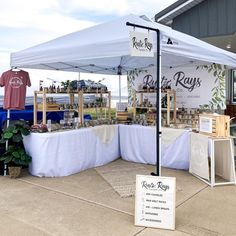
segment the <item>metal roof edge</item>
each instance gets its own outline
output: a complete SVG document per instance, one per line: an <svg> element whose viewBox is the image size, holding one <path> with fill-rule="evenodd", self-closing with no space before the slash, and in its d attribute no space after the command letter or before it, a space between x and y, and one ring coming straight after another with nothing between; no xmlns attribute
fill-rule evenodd
<svg viewBox="0 0 236 236"><path fill-rule="evenodd" d="M200 1L192 0L178 0L178 1L169 6L155 15L155 17L154 17L156 22L163 23L165 24L166 22L171 20L175 17L180 14L184 12L180 10L182 9L182 8L187 6L194 2L196 2L195 6L196 5L205 0ZM171 18L171 16L174 12L175 13L173 18ZM188 10L192 8L194 6L189 6ZM178 13L179 10L179 14Z"/></svg>

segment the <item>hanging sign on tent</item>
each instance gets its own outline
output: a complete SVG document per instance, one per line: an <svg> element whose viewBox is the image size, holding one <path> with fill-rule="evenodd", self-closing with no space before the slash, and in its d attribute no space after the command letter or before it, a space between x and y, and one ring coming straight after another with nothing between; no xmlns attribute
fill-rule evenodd
<svg viewBox="0 0 236 236"><path fill-rule="evenodd" d="M141 226L161 228L175 230L175 206L176 184L176 179L173 177L163 177L140 175L136 175L136 183L135 206L135 225Z"/></svg>
<svg viewBox="0 0 236 236"><path fill-rule="evenodd" d="M153 38L151 33L142 33L134 31L131 31L130 34L130 44L131 56L146 57L154 57L153 44Z"/></svg>

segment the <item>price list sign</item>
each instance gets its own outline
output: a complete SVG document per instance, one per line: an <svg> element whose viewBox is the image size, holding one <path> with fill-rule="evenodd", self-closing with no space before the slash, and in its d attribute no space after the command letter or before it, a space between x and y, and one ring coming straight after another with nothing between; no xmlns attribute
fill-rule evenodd
<svg viewBox="0 0 236 236"><path fill-rule="evenodd" d="M168 229L175 230L175 209L176 187L176 179L173 177L160 177L156 176L136 175L136 184L135 207L135 225L140 226Z"/></svg>

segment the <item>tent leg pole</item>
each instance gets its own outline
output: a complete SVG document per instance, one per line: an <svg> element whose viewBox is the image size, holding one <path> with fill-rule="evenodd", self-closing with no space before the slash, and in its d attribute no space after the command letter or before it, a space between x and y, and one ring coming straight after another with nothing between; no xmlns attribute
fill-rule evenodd
<svg viewBox="0 0 236 236"><path fill-rule="evenodd" d="M10 121L10 109L8 109L7 112L7 127L9 127ZM7 166L8 165L4 164L4 176L8 175L7 174ZM6 142L6 146L5 147L7 152L8 148L8 139Z"/></svg>
<svg viewBox="0 0 236 236"><path fill-rule="evenodd" d="M119 103L121 103L121 75L119 75Z"/></svg>

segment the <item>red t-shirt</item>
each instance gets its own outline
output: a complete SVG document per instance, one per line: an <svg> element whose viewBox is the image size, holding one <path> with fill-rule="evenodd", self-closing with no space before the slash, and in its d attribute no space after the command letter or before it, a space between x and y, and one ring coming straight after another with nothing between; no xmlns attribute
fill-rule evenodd
<svg viewBox="0 0 236 236"><path fill-rule="evenodd" d="M28 72L22 70L18 71L15 71L9 70L5 72L1 75L0 82L0 87L5 86L5 91L3 108L6 109L15 109L20 110L25 109L26 86L31 86L31 84Z"/></svg>

